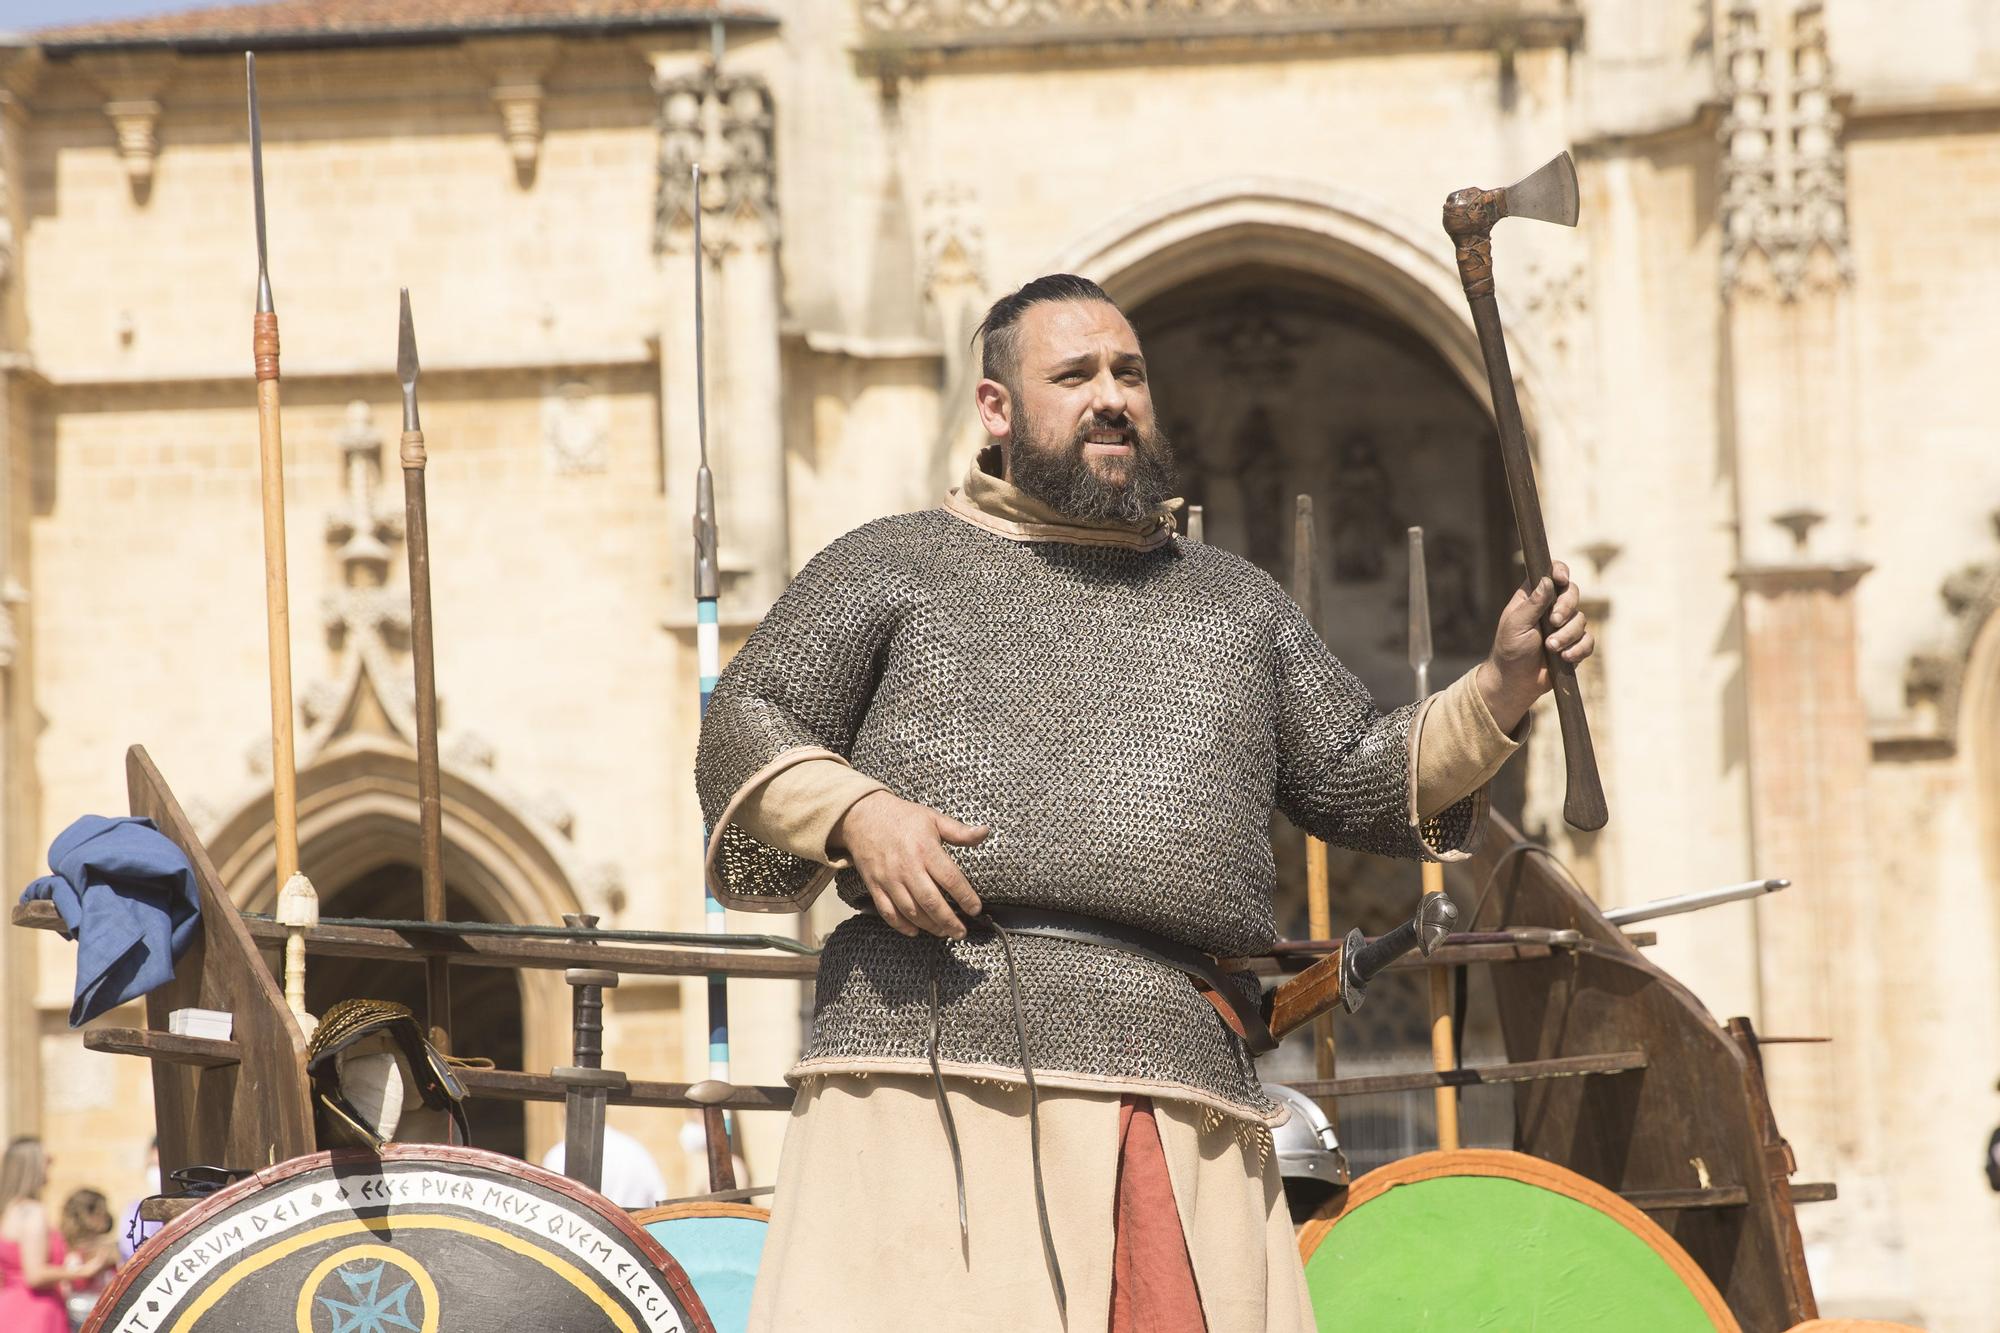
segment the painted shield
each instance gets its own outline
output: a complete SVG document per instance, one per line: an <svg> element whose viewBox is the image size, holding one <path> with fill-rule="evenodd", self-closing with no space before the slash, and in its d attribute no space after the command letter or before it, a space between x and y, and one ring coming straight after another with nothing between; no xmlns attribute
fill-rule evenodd
<svg viewBox="0 0 2000 1333"><path fill-rule="evenodd" d="M698 1201L663 1206L634 1213L632 1218L669 1252L689 1276L718 1333L743 1333L747 1329L751 1299L770 1216L763 1207L739 1203Z"/></svg>
<svg viewBox="0 0 2000 1333"><path fill-rule="evenodd" d="M1598 1184L1543 1159L1504 1151L1464 1150L1421 1154L1389 1164L1357 1180L1337 1210L1300 1228L1299 1243L1315 1313L1322 1328L1457 1333L1467 1329L1535 1329L1539 1333L1590 1333L1641 1328L1651 1333L1739 1333L1739 1326L1712 1282L1666 1232L1626 1201Z"/></svg>
<svg viewBox="0 0 2000 1333"><path fill-rule="evenodd" d="M574 1182L507 1156L467 1148L393 1144L380 1155L356 1151L313 1154L282 1163L223 1191L180 1218L144 1246L101 1301L86 1328L92 1333L449 1333L475 1329L531 1329L567 1333L715 1333L686 1273L623 1210Z"/></svg>

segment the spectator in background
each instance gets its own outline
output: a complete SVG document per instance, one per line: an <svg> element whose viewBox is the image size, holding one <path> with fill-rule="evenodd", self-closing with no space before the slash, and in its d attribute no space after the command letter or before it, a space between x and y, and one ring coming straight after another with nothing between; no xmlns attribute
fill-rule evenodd
<svg viewBox="0 0 2000 1333"><path fill-rule="evenodd" d="M80 1329L94 1307L98 1298L110 1285L116 1266L116 1241L113 1233L114 1223L107 1197L97 1189L83 1188L72 1192L64 1202L58 1228L70 1254L85 1260L100 1260L102 1266L96 1276L70 1284L67 1304L72 1329Z"/></svg>
<svg viewBox="0 0 2000 1333"><path fill-rule="evenodd" d="M67 1283L92 1279L105 1268L105 1260L68 1255L60 1234L55 1230L40 1197L47 1180L50 1161L39 1139L24 1137L10 1143L0 1163L0 1328L9 1333L71 1333L65 1299Z"/></svg>

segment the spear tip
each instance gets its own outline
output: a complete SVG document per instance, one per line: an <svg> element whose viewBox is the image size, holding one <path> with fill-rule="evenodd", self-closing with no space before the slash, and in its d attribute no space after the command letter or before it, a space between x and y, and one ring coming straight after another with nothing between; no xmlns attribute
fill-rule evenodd
<svg viewBox="0 0 2000 1333"><path fill-rule="evenodd" d="M261 314L274 313L275 307L268 274L260 115L256 80L254 52L245 50L246 78L256 238L258 261L258 284L257 311Z"/></svg>
<svg viewBox="0 0 2000 1333"><path fill-rule="evenodd" d="M397 368L403 391L404 405L404 431L420 430L417 402L417 385L420 369L408 288L400 288L399 332Z"/></svg>

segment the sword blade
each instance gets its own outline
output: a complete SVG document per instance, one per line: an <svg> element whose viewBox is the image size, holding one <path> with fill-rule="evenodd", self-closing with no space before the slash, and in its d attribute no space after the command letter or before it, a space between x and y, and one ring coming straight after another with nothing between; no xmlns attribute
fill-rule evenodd
<svg viewBox="0 0 2000 1333"><path fill-rule="evenodd" d="M1500 217L1525 217L1572 227L1578 224L1580 205L1578 183L1573 160L1568 152L1564 151L1529 175L1501 192Z"/></svg>

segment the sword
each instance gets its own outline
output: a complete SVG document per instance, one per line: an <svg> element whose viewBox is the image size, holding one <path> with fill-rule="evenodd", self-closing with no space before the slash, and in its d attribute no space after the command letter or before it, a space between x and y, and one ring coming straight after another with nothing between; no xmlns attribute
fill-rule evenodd
<svg viewBox="0 0 2000 1333"><path fill-rule="evenodd" d="M619 985L619 973L604 969L572 968L565 971L565 980L572 988L573 1038L573 1066L552 1068L551 1077L564 1085L565 1121L564 1174L593 1190L601 1190L605 1115L609 1092L629 1086L623 1072L602 1069L602 990ZM592 915L564 914L565 924L586 932L594 927L598 918Z"/></svg>
<svg viewBox="0 0 2000 1333"><path fill-rule="evenodd" d="M1368 940L1357 927L1349 932L1340 949L1266 994L1262 1007L1272 1036L1281 1040L1285 1035L1338 1005L1351 1014L1360 1008L1372 980L1398 958L1415 951L1428 958L1456 925L1459 913L1446 894L1425 894L1412 918L1384 935Z"/></svg>

